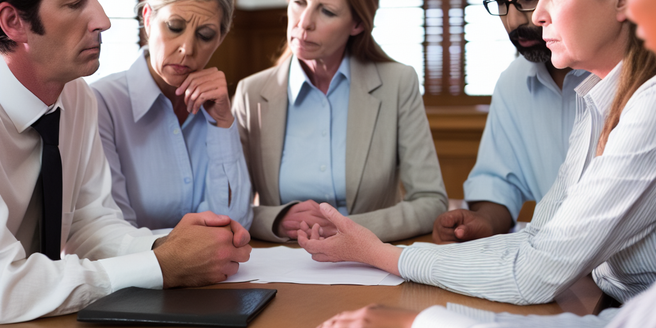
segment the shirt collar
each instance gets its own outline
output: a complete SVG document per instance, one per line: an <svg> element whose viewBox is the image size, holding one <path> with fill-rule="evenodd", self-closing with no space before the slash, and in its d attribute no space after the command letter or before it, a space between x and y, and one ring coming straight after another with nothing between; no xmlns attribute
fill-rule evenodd
<svg viewBox="0 0 656 328"><path fill-rule="evenodd" d="M578 96L584 98L589 102L593 103L596 110L604 114L610 107L612 102L615 97L620 76L622 63L621 61L603 80L597 76L592 74L587 78L578 86L575 89Z"/></svg>
<svg viewBox="0 0 656 328"><path fill-rule="evenodd" d="M153 106L158 97L163 94L162 93L151 74L145 57L148 56L148 47L145 46L140 49L137 59L127 71L127 81L134 121L136 122L146 114Z"/></svg>
<svg viewBox="0 0 656 328"><path fill-rule="evenodd" d="M58 107L64 110L60 94L56 102L52 106L48 106L29 90L20 83L9 68L3 58L0 62L0 104L3 108L19 133L23 132L42 116L46 113Z"/></svg>
<svg viewBox="0 0 656 328"><path fill-rule="evenodd" d="M540 63L530 62L529 68L527 72L527 84L530 91L532 92L536 82L545 86L553 88L555 92L560 92L560 90L555 83L548 70L547 71L546 63ZM588 73L587 71L583 70L579 70L575 69L567 73L567 77L571 75L578 77L582 76Z"/></svg>
<svg viewBox="0 0 656 328"><path fill-rule="evenodd" d="M294 104L302 90L303 86L307 84L310 87L314 87L309 78L303 69L297 57L293 56L290 66L289 77L288 94L290 103ZM350 56L346 53L336 73L331 82L330 88L332 89L338 76L343 76L350 84Z"/></svg>

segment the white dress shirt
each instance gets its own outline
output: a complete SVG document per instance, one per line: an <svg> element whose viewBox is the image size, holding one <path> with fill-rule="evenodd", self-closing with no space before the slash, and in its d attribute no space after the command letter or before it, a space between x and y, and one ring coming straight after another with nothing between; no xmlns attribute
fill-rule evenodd
<svg viewBox="0 0 656 328"><path fill-rule="evenodd" d="M130 286L162 288L162 273L151 247L156 238L148 229L136 229L124 220L111 195L111 178L109 168L104 156L97 128L97 107L94 94L82 79L67 83L54 107L61 107L59 147L62 159L63 177L62 232L61 246L64 255L60 261L52 261L42 254L33 252L39 248L35 236L40 218L41 197L33 197L41 163L41 137L30 125L50 109L16 79L3 59L0 64L0 170L0 324L30 320L45 315L58 315L77 311L91 302L116 290Z"/></svg>
<svg viewBox="0 0 656 328"><path fill-rule="evenodd" d="M531 200L539 202L551 187L566 156L576 111L576 94L574 90L590 73L580 70L571 70L564 78L562 90L558 87L549 73L544 63L533 63L519 55L501 75L496 84L479 149L476 163L464 185L464 193L466 202L489 201L505 206L516 221L524 202Z"/></svg>
<svg viewBox="0 0 656 328"><path fill-rule="evenodd" d="M447 303L447 307L433 306L426 309L417 316L413 322L412 328L524 328L528 327L533 328L601 328L607 326L621 309L615 308L610 308L603 311L597 316L593 315L580 316L570 313L564 313L557 315L531 315L525 316L507 313L498 313L472 308L457 304ZM628 303L622 311L636 308ZM622 326L628 328L644 328L653 326Z"/></svg>
<svg viewBox="0 0 656 328"><path fill-rule="evenodd" d="M517 304L533 304L549 302L578 279L592 271L595 282L605 293L622 302L646 289L656 278L656 125L656 78L652 78L638 89L624 108L619 123L611 133L603 155L595 157L597 141L615 93L621 68L621 62L603 81L593 74L576 89L579 95L576 118L566 159L552 188L538 205L532 221L527 228L517 233L494 236L460 244L442 245L417 245L405 248L402 253L398 265L401 275L406 279L481 298Z"/></svg>

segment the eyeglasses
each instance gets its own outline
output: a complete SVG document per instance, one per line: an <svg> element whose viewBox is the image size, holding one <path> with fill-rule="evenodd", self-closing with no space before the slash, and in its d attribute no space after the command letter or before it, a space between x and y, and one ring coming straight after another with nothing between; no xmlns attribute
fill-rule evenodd
<svg viewBox="0 0 656 328"><path fill-rule="evenodd" d="M509 5L513 4L518 11L523 12L529 12L534 11L538 3L538 0L484 0L483 3L485 7L489 14L496 16L504 16L508 14Z"/></svg>

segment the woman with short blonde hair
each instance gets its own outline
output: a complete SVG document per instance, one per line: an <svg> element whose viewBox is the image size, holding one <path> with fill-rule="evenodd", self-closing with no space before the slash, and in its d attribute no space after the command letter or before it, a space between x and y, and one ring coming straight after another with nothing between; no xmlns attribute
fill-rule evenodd
<svg viewBox="0 0 656 328"><path fill-rule="evenodd" d="M252 219L250 204L250 182L240 143L238 130L231 112L225 75L214 67L205 68L210 59L229 31L234 11L234 0L145 0L137 6L148 41L129 70L108 76L92 84L99 102L99 128L106 155L110 164L113 182L112 195L123 212L125 219L134 225L153 229L172 228L187 213L209 211L228 216L248 229Z"/></svg>

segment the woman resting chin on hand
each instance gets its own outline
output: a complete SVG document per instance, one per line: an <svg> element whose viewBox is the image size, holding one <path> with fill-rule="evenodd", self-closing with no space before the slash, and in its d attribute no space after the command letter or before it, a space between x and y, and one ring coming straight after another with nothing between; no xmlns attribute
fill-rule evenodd
<svg viewBox="0 0 656 328"><path fill-rule="evenodd" d="M148 46L144 47L129 70L106 77L93 84L99 104L99 127L103 145L111 169L113 182L112 194L127 220L135 226L155 229L170 228L176 225L185 214L208 211L229 217L248 229L253 218L250 203L250 183L237 127L232 114L225 74L214 67L205 68L210 59L228 32L234 10L234 0L145 0L139 4Z"/></svg>

